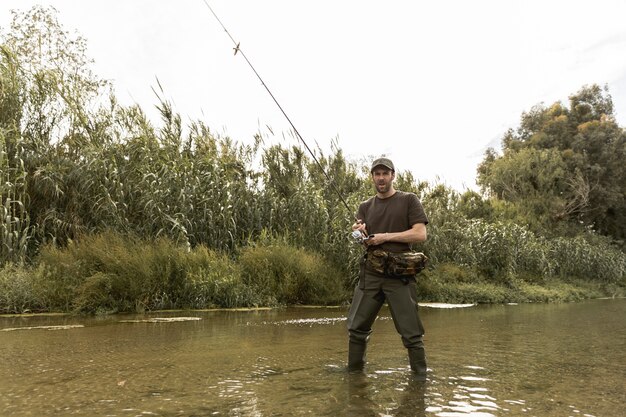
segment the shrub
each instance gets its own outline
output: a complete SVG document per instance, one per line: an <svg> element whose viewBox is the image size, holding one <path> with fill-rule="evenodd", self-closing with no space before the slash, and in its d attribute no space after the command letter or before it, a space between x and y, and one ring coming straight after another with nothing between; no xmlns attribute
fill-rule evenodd
<svg viewBox="0 0 626 417"><path fill-rule="evenodd" d="M105 233L86 237L77 242L70 242L66 248L61 249L51 246L46 247L41 251L40 260L44 270L46 292L54 308L84 312L140 311L169 308L188 308L229 307L249 305L256 300L241 284L239 270L227 256L200 246L192 250L164 238L150 241L127 237L112 233Z"/></svg>
<svg viewBox="0 0 626 417"><path fill-rule="evenodd" d="M202 247L197 247L189 254L190 260L190 267L187 272L184 289L181 295L181 304L187 308L210 308L214 307L227 308L245 307L259 305L258 294L241 281L241 267L225 254Z"/></svg>
<svg viewBox="0 0 626 417"><path fill-rule="evenodd" d="M268 305L277 304L329 304L338 303L346 299L346 294L342 284L343 278L341 273L319 254L289 246L280 242L262 246L252 246L243 250L239 259L242 269L243 281L255 289L262 298L260 301Z"/></svg>
<svg viewBox="0 0 626 417"><path fill-rule="evenodd" d="M561 277L574 277L606 284L617 284L622 286L626 285L626 254L608 243L601 241L590 243L582 235L575 238L558 238L551 241L550 246L551 255L555 260L555 274Z"/></svg>
<svg viewBox="0 0 626 417"><path fill-rule="evenodd" d="M16 313L39 312L48 310L41 292L41 287L38 285L39 269L30 269L13 265L7 265L0 269L0 313Z"/></svg>

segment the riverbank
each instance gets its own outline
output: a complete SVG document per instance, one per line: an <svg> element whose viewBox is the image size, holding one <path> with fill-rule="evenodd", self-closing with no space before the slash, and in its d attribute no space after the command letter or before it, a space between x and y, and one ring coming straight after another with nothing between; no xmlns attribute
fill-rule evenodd
<svg viewBox="0 0 626 417"><path fill-rule="evenodd" d="M199 245L192 248L165 238L146 240L108 232L85 236L62 247L51 245L44 246L31 265L8 264L0 269L0 313L59 312L102 315L117 313L178 309L193 310L220 308L252 308L303 305L346 305L350 302L362 253L361 247L350 246L349 256L336 263L316 251L294 246L279 238L253 242L231 254ZM618 269L612 272L611 279L589 274L582 278L564 273L570 269L560 266L558 275L552 269L541 275L528 268L515 273L511 265L502 269L481 267L481 263L459 265L433 259L417 277L418 300L422 302L455 303L523 303L564 302L603 297L617 297L626 295L626 284ZM563 261L555 257L550 261L559 266ZM588 260L586 266L595 265Z"/></svg>
<svg viewBox="0 0 626 417"><path fill-rule="evenodd" d="M26 315L35 313L56 314L108 314L132 312L187 310L205 311L226 309L231 310L265 309L282 306L301 305L323 306L346 305L350 302L352 285L341 285L342 273L319 259L304 261L303 266L287 268L274 266L264 273L255 267L256 263L245 257L238 263L228 258L213 258L207 250L203 256L195 254L200 265L171 263L176 257L171 254L164 257L170 264L157 268L150 264L157 259L149 256L142 258L143 274L138 266L126 265L115 272L101 264L97 272L88 272L85 262L64 263L62 256L55 267L45 264L27 267L7 266L0 270L0 314ZM418 299L424 303L478 304L535 303L571 302L597 298L618 298L626 296L625 287L574 280L521 276L508 276L497 283L470 269L447 264L425 269L417 278ZM177 271L174 281L171 275L171 271ZM310 269L313 264L318 265L318 269ZM258 270L254 280L250 278Z"/></svg>
<svg viewBox="0 0 626 417"><path fill-rule="evenodd" d="M596 281L585 281L574 278L541 277L525 274L512 275L507 274L495 279L487 277L470 268L447 264L443 264L435 268L425 270L418 278L418 292L420 296L420 300L432 302L461 303L483 303L492 304L515 303L535 303L568 302L607 297L612 298L620 298L626 296L626 288L618 285L600 283Z"/></svg>

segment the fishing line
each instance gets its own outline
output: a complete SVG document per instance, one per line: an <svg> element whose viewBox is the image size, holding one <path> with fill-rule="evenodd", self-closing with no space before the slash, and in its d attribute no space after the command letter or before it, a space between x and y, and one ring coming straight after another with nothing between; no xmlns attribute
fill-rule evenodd
<svg viewBox="0 0 626 417"><path fill-rule="evenodd" d="M290 125L298 139L302 142L307 150L311 155L313 159L322 172L333 189L337 194L348 211L351 212L350 208L340 192L317 158L301 135L276 98L240 47L240 43L236 41L219 18L208 2L207 0L203 0L204 4L206 5L233 43L234 47L234 55L240 54L245 60L259 80L274 102L278 107Z"/></svg>

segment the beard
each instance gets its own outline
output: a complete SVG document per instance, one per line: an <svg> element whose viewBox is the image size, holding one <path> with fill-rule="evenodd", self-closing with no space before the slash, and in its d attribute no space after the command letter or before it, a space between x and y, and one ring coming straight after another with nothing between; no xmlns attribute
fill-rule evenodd
<svg viewBox="0 0 626 417"><path fill-rule="evenodd" d="M391 182L382 182L380 183L376 183L375 187L376 187L377 192L384 194L389 191L391 186Z"/></svg>

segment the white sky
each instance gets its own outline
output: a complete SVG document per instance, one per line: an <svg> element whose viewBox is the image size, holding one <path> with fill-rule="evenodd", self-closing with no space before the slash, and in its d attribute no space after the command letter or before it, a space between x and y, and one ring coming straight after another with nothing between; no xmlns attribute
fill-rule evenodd
<svg viewBox="0 0 626 417"><path fill-rule="evenodd" d="M564 102L585 84L607 84L614 101L617 121L623 128L626 124L626 2L605 0L444 1L288 0L207 0L245 53L310 146L322 148L327 154L334 139L352 160L385 154L393 158L398 170L411 170L417 179L445 183L457 189L475 188L476 169L487 146L498 147L506 128L518 126L521 113L540 103ZM59 12L58 18L66 30L82 34L88 40L88 53L95 61L95 74L113 81L118 99L124 104L137 103L157 122L153 89L158 79L184 121L202 119L216 133L249 144L256 132L287 146L299 144L279 110L239 53L234 57L231 41L202 0L50 0L46 1L2 0L0 27L8 28L11 8L26 11L34 4L53 5Z"/></svg>

